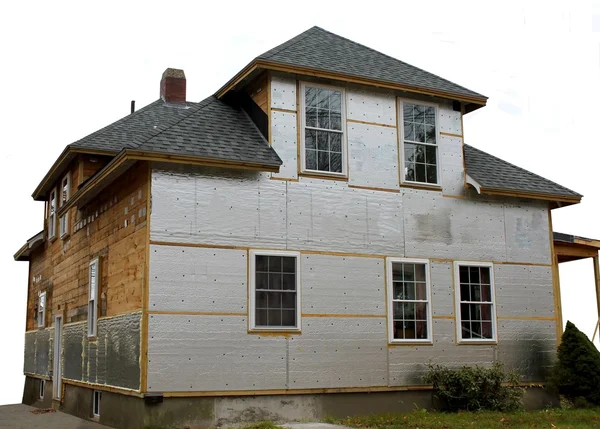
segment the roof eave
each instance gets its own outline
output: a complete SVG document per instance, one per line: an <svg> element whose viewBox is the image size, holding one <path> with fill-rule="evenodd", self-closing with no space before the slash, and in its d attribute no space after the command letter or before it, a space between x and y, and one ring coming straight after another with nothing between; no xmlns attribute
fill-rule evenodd
<svg viewBox="0 0 600 429"><path fill-rule="evenodd" d="M256 70L268 70L299 74L372 86L376 87L421 94L459 101L465 104L465 112L468 113L486 105L488 97L483 97L467 96L463 94L458 94L450 92L434 90L416 86L402 85L391 82L378 80L356 76L349 74L334 73L314 68L296 66L292 66L288 64L264 60L265 59L255 59L239 72L214 94L217 98L221 98L227 93L235 88Z"/></svg>
<svg viewBox="0 0 600 429"><path fill-rule="evenodd" d="M15 261L29 261L31 253L41 245L44 241L44 232L43 230L31 238L15 253L13 257Z"/></svg>

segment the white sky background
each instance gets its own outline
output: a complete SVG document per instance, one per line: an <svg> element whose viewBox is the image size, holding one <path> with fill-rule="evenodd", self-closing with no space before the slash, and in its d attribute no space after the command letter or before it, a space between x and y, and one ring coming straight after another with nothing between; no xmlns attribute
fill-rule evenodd
<svg viewBox="0 0 600 429"><path fill-rule="evenodd" d="M598 174L598 132L592 129L600 121L600 5L587 2L530 2L373 1L355 7L349 2L304 1L300 3L276 1L235 2L97 2L94 8L87 2L3 2L0 8L0 181L3 185L0 219L3 230L0 252L0 404L21 402L23 383L22 368L28 270L25 262L13 262L12 255L43 226L43 202L34 202L30 195L66 145L128 114L132 99L138 108L158 99L160 76L167 66L186 70L188 100L199 101L213 93L257 55L316 25L439 75L489 97L488 106L465 116L465 142L586 195L582 204L553 211L554 230L600 239ZM597 317L591 259L560 265L564 320L571 320L591 337Z"/></svg>

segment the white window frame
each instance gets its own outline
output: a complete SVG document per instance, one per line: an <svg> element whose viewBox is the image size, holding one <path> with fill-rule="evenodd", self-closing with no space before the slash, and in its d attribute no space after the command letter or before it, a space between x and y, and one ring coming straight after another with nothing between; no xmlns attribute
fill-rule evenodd
<svg viewBox="0 0 600 429"><path fill-rule="evenodd" d="M45 326L46 313L47 301L47 295L45 291L39 293L38 298L37 324L38 328L44 328Z"/></svg>
<svg viewBox="0 0 600 429"><path fill-rule="evenodd" d="M249 318L249 326L251 331L286 331L301 332L301 315L302 311L301 290L301 253L293 251L261 250L250 250L249 253ZM283 326L279 327L275 326L256 326L256 273L256 256L271 256L296 257L296 327Z"/></svg>
<svg viewBox="0 0 600 429"><path fill-rule="evenodd" d="M58 205L57 194L57 188L54 188L50 193L48 209L48 238L51 239L55 238L56 234L57 223L56 220L58 208L57 203ZM52 212L52 207L54 207L54 212Z"/></svg>
<svg viewBox="0 0 600 429"><path fill-rule="evenodd" d="M400 146L399 151L401 164L400 167L400 179L401 183L437 188L441 188L442 184L441 172L440 141L441 137L439 124L440 112L440 104L403 98L398 98L397 100L399 143L400 141ZM436 112L435 118L436 138L436 171L437 183L431 183L406 180L405 176L404 125L404 116L403 111L404 103L434 107ZM427 143L421 143L414 142L415 144L432 145Z"/></svg>
<svg viewBox="0 0 600 429"><path fill-rule="evenodd" d="M60 184L60 197L59 204L61 208L70 198L71 194L71 176L68 172L63 178ZM69 233L69 216L68 212L59 218L59 223L60 235L61 239ZM63 200L63 193L65 181L67 189L66 194L66 199Z"/></svg>
<svg viewBox="0 0 600 429"><path fill-rule="evenodd" d="M494 268L494 264L490 262L462 261L454 261L454 279L455 301L455 314L456 336L458 344L497 343L497 328L496 305L495 283ZM462 338L462 325L461 310L460 306L463 301L461 302L460 279L460 266L477 267L488 267L490 270L490 284L491 306L491 314L492 338ZM479 302L469 301L464 301L466 303L472 303L476 304Z"/></svg>
<svg viewBox="0 0 600 429"><path fill-rule="evenodd" d="M300 81L300 104L298 114L300 114L300 145L301 173L316 175L322 175L343 178L348 177L347 164L348 155L347 134L346 111L346 93L345 88L341 87L310 82ZM310 87L341 91L341 131L342 137L341 141L342 147L342 172L340 173L317 170L307 169L306 164L305 133L306 120L305 97L306 86Z"/></svg>
<svg viewBox="0 0 600 429"><path fill-rule="evenodd" d="M88 338L96 337L97 333L98 307L98 296L100 285L100 279L101 275L99 258L95 258L89 263L88 284L88 313L87 334ZM93 265L96 265L96 278L94 291L92 291L92 281L91 274ZM93 305L94 312L92 317L90 319L90 309Z"/></svg>
<svg viewBox="0 0 600 429"><path fill-rule="evenodd" d="M93 392L92 413L93 417L97 417L96 418L100 417L100 410L102 394L102 391L94 390Z"/></svg>
<svg viewBox="0 0 600 429"><path fill-rule="evenodd" d="M45 381L44 379L40 379L39 394L39 399L42 400L44 399L45 387Z"/></svg>
<svg viewBox="0 0 600 429"><path fill-rule="evenodd" d="M431 286L430 261L427 259L398 258L389 257L386 260L387 301L388 327L388 342L391 344L405 344L409 343L432 344L433 340L432 319L432 301ZM398 339L394 338L393 329L394 324L393 301L394 303L393 295L394 291L393 286L393 263L403 263L424 264L425 266L427 305L427 339ZM417 302L424 302L422 301L414 301Z"/></svg>

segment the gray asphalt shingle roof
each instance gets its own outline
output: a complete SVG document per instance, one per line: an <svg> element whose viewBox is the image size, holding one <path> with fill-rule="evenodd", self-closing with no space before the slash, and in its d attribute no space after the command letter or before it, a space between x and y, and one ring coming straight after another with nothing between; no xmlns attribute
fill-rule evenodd
<svg viewBox="0 0 600 429"><path fill-rule="evenodd" d="M558 184L473 147L465 144L464 149L466 172L481 185L483 189L489 189L551 195L559 197L581 198L582 195Z"/></svg>
<svg viewBox="0 0 600 429"><path fill-rule="evenodd" d="M281 160L277 154L269 145L252 121L244 112L229 105L212 96L199 103L187 103L183 105L171 104L158 100L98 131L89 135L70 145L71 148L103 150L116 153L124 149L138 150L148 152L199 157L217 160L236 161L256 164L281 165Z"/></svg>
<svg viewBox="0 0 600 429"><path fill-rule="evenodd" d="M282 44L260 55L257 59L261 59L293 66L299 66L331 72L388 82L395 84L445 92L458 95L479 98L486 98L485 96L444 79L438 76L406 63L360 44L315 26Z"/></svg>

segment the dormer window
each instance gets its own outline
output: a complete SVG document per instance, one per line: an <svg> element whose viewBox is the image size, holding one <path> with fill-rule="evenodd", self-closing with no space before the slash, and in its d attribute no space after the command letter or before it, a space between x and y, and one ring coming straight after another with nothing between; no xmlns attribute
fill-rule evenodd
<svg viewBox="0 0 600 429"><path fill-rule="evenodd" d="M401 151L403 156L403 182L416 182L422 184L439 185L438 155L437 106L421 102L401 101L399 106L402 142L403 146Z"/></svg>
<svg viewBox="0 0 600 429"><path fill-rule="evenodd" d="M70 197L70 174L68 174L62 179L60 191L61 192L60 199L60 205L61 207L67 202ZM65 213L60 219L60 236L63 237L68 234L69 230L69 220L68 213Z"/></svg>
<svg viewBox="0 0 600 429"><path fill-rule="evenodd" d="M48 235L49 239L54 238L56 234L56 219L57 199L56 188L50 194L49 200L48 213L49 213L48 218Z"/></svg>
<svg viewBox="0 0 600 429"><path fill-rule="evenodd" d="M308 83L301 83L301 105L302 119L301 123L302 155L302 172L311 173L346 176L345 133L345 106L344 100L345 94L343 89L339 88Z"/></svg>

